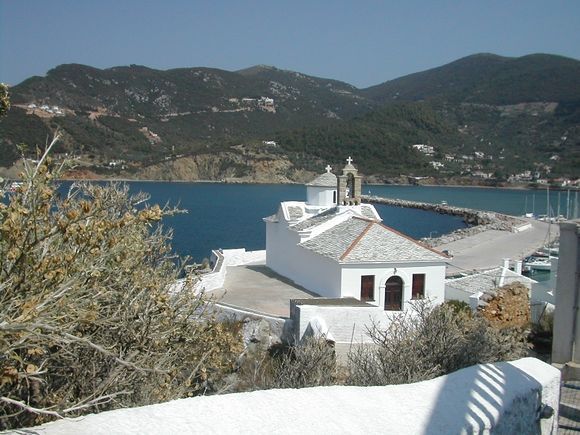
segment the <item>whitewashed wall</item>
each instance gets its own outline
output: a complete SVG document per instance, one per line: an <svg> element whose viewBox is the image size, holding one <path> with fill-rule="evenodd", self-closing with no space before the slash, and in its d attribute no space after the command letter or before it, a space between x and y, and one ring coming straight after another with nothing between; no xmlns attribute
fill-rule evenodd
<svg viewBox="0 0 580 435"><path fill-rule="evenodd" d="M316 318L323 319L334 342L346 344L355 343L370 343L371 341L367 332L374 322L379 323L383 326L386 326L388 318L388 313L377 307L352 307L330 306L306 305L297 305L293 311L291 316L294 323L295 339L298 343L307 336L306 332L311 321Z"/></svg>
<svg viewBox="0 0 580 435"><path fill-rule="evenodd" d="M335 203L334 198L336 190L328 187L314 186L307 186L307 205L324 206L331 206Z"/></svg>
<svg viewBox="0 0 580 435"><path fill-rule="evenodd" d="M235 266L265 261L266 255L266 250L254 251L248 251L244 248L238 249L228 249L220 251L223 259L218 267L217 263L218 259L216 253L212 253L212 261L216 262L216 266L212 272L201 276L199 281L195 287L197 291L203 291L207 292L222 288L224 284L228 266Z"/></svg>
<svg viewBox="0 0 580 435"><path fill-rule="evenodd" d="M385 284L388 279L393 276L398 276L402 278L404 286L403 289L403 310L407 309L408 304L412 299L412 274L425 274L425 297L430 299L435 304L439 304L443 303L445 295L445 264L427 264L423 263L405 264L387 264L383 263L370 267L367 265L342 265L342 293L343 297L353 297L360 300L361 276L366 275L375 275L375 290L374 288L375 301L370 303L380 307L384 307L385 291Z"/></svg>
<svg viewBox="0 0 580 435"><path fill-rule="evenodd" d="M297 284L324 297L340 297L338 291L340 287L340 271L338 263L314 253L297 245L300 236L295 231L288 231L284 224L267 222L267 252L266 263L268 267L281 275L293 280Z"/></svg>
<svg viewBox="0 0 580 435"><path fill-rule="evenodd" d="M28 429L26 433L63 435L90 434L98 435L179 433L258 434L281 434L388 433L404 435L490 434L551 434L557 432L560 380L560 371L535 358L525 358L516 361L473 366L438 378L413 384L372 387L335 386L298 389L269 390L190 398L137 408L122 409L84 416L77 419L63 420ZM556 411L550 418L540 420L537 410L547 405Z"/></svg>
<svg viewBox="0 0 580 435"><path fill-rule="evenodd" d="M455 300L463 302L470 304L470 297L472 293L453 286L445 285L445 300Z"/></svg>

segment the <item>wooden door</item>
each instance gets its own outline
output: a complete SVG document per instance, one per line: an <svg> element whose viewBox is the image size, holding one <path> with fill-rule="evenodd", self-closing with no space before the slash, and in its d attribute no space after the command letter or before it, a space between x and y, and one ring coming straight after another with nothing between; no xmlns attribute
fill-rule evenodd
<svg viewBox="0 0 580 435"><path fill-rule="evenodd" d="M398 311L402 310L403 288L403 282L401 278L397 276L393 276L386 281L385 288L385 295L384 310L393 310Z"/></svg>
<svg viewBox="0 0 580 435"><path fill-rule="evenodd" d="M361 277L361 294L360 301L374 301L374 282L375 275L366 275Z"/></svg>

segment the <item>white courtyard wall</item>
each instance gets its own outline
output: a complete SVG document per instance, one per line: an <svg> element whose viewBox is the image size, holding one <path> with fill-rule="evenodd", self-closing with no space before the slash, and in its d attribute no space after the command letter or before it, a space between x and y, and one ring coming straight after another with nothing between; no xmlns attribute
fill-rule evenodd
<svg viewBox="0 0 580 435"><path fill-rule="evenodd" d="M470 296L473 294L464 290L447 285L445 287L445 300L456 300L470 304Z"/></svg>
<svg viewBox="0 0 580 435"><path fill-rule="evenodd" d="M286 224L282 222L272 223L274 222L266 222L266 264L269 268L286 277L290 269L288 262L288 258L291 250L295 247L299 239L298 234L293 232L288 231Z"/></svg>
<svg viewBox="0 0 580 435"><path fill-rule="evenodd" d="M374 292L375 298L374 302L367 302L380 307L384 307L385 291L385 284L388 279L393 276L398 276L402 278L403 282L403 310L406 310L408 304L412 299L412 278L413 274L425 274L425 297L431 300L435 304L440 304L444 301L445 293L445 264L427 264L423 263L405 264L390 264L377 264L376 266L362 265L342 265L342 297L352 297L360 299L361 281L361 276L366 275L375 275L375 287Z"/></svg>
<svg viewBox="0 0 580 435"><path fill-rule="evenodd" d="M372 341L367 333L368 328L372 327L373 323L380 324L382 328L386 328L391 321L391 317L397 313L385 311L378 307L357 307L306 305L297 305L292 316L294 323L295 338L298 343L308 335L307 331L310 322L317 318L323 320L328 328L329 337L337 344L348 344L371 343Z"/></svg>
<svg viewBox="0 0 580 435"><path fill-rule="evenodd" d="M535 358L525 358L515 361L473 366L431 380L410 384L369 387L332 386L296 389L278 389L189 398L136 408L121 409L88 415L75 419L63 419L23 431L48 435L79 434L108 434L210 433L229 434L250 433L254 434L291 433L305 434L342 433L392 433L404 435L427 434L437 435L458 434L552 434L557 433L560 383L560 371ZM540 420L538 410L547 405L555 411L551 417Z"/></svg>

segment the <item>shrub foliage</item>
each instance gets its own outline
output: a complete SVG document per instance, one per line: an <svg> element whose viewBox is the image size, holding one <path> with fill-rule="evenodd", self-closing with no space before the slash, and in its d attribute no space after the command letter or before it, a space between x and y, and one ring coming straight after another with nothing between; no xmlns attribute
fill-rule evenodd
<svg viewBox="0 0 580 435"><path fill-rule="evenodd" d="M241 345L240 340L209 316L205 299L193 292L193 278L186 279L180 291L171 291L181 271L170 249L170 234L163 231L159 221L178 210L148 205L146 195L130 196L128 188L120 185L73 184L65 194L53 182L59 171L52 171L44 160L36 167L27 169L21 186L9 194L6 186L0 191L0 303L0 429L37 424L51 418L122 406L142 405L202 393L217 387L223 373L231 371Z"/></svg>
<svg viewBox="0 0 580 435"><path fill-rule="evenodd" d="M525 331L514 329L495 329L482 317L463 310L458 311L448 303L433 308L426 299L414 302L412 310L396 316L386 329L376 324L368 331L375 346L356 347L349 355L349 364L350 372L349 383L355 385L380 385L410 383L429 379L455 371L475 364L510 360L525 356L527 349Z"/></svg>

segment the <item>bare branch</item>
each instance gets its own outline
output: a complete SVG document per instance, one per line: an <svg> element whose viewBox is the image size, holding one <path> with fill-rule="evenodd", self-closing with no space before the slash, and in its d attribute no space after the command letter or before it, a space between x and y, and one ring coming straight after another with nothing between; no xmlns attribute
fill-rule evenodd
<svg viewBox="0 0 580 435"><path fill-rule="evenodd" d="M29 412L36 414L42 414L51 416L59 418L64 418L60 414L54 411L49 410L45 409L36 408L26 404L26 403L5 397L0 397L0 400L6 403L17 406L22 409Z"/></svg>

